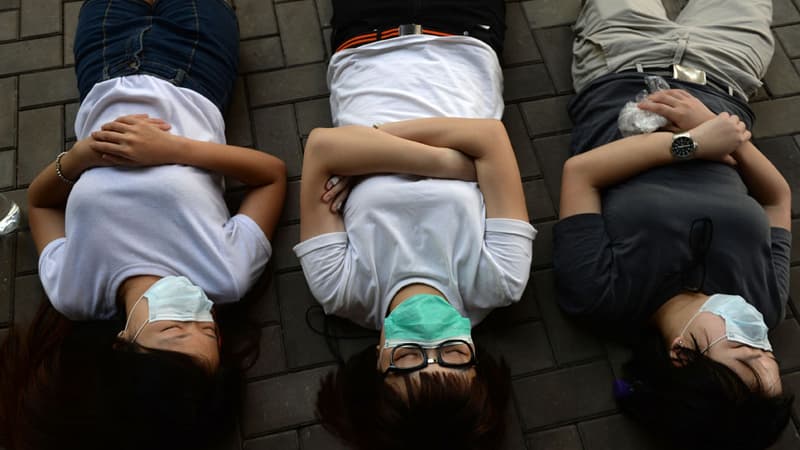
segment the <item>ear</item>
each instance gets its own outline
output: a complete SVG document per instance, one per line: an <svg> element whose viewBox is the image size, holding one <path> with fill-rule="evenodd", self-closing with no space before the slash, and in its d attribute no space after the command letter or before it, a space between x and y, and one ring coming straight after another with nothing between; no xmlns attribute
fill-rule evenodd
<svg viewBox="0 0 800 450"><path fill-rule="evenodd" d="M685 347L682 337L678 336L672 342L670 346L669 355L670 359L672 363L675 367L683 367L685 364L683 360L679 356L679 350Z"/></svg>

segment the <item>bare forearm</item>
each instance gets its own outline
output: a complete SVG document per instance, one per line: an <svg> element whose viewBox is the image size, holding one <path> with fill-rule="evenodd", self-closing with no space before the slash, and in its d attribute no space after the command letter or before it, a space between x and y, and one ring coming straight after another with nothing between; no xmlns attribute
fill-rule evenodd
<svg viewBox="0 0 800 450"><path fill-rule="evenodd" d="M197 167L229 176L249 186L261 186L278 182L285 182L285 164L279 159L271 155L252 149L221 144L211 142L197 141L185 138L177 138L175 144L175 163Z"/></svg>
<svg viewBox="0 0 800 450"><path fill-rule="evenodd" d="M749 140L743 144L732 154L737 162L737 168L750 193L765 209L773 226L778 226L783 228L790 229L791 215L791 190L787 182L777 169Z"/></svg>
<svg viewBox="0 0 800 450"><path fill-rule="evenodd" d="M496 140L499 133L506 133L501 121L491 119L443 118L424 118L384 124L380 126L381 130L396 136L434 146L452 148L460 151L473 158L478 159L484 156L492 147Z"/></svg>
<svg viewBox="0 0 800 450"><path fill-rule="evenodd" d="M72 186L57 176L56 163L52 162L39 173L28 188L28 201L30 207L49 208L64 208ZM90 158L91 154L80 147L85 142L79 141L61 159L61 172L64 177L70 180L77 180L83 172L96 165L96 159Z"/></svg>

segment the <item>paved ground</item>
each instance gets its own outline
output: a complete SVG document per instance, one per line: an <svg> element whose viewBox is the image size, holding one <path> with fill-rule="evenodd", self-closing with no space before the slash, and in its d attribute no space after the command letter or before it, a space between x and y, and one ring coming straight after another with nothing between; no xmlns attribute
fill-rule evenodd
<svg viewBox="0 0 800 450"><path fill-rule="evenodd" d="M495 312L479 331L480 340L509 361L513 369L513 405L506 449L617 450L659 448L617 412L609 387L626 352L575 328L561 315L554 302L551 265L551 229L557 215L560 169L566 154L571 124L564 109L572 94L569 75L571 30L579 0L535 0L508 3L508 31L505 56L506 123L517 150L532 219L541 232L535 243L534 271L524 300L510 309ZM324 74L328 55L330 0L235 0L241 25L241 78L227 118L229 142L275 153L287 162L290 178L288 205L275 244L271 281L253 308L253 316L263 328L262 357L248 375L245 403L240 415L240 435L232 437L229 449L336 449L339 445L315 422L313 403L319 378L333 367L333 359L323 339L312 332L305 323L306 310L313 302L291 249L298 239L298 193L303 140L313 127L330 125ZM56 0L0 0L0 191L17 200L24 209L26 188L36 173L74 140L73 121L78 106L71 49L80 2ZM764 90L752 101L759 120L754 131L758 145L787 177L794 191L793 215L797 231L800 216L800 0L775 0L774 31L779 40ZM44 298L36 273L36 255L28 230L0 241L0 338L8 326L25 321ZM800 391L800 244L796 238L793 255L791 316L772 334L777 356L783 363L785 385ZM800 401L794 409L794 422L775 449L799 449ZM351 351L369 341L344 343Z"/></svg>

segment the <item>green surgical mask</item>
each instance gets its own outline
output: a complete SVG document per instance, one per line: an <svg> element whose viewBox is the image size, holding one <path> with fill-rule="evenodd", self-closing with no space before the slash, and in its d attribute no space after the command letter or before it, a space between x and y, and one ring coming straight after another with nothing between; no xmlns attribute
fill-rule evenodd
<svg viewBox="0 0 800 450"><path fill-rule="evenodd" d="M384 348L389 348L404 344L414 343L423 347L432 348L447 340L456 339L462 339L472 344L471 331L471 323L469 319L461 316L459 312L443 298L440 296L428 294L420 294L408 298L393 310L384 322L385 341Z"/></svg>

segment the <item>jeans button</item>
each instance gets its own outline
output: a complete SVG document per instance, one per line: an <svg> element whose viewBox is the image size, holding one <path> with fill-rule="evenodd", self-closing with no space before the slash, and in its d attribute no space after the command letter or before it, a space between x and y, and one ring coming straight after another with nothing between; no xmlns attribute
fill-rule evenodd
<svg viewBox="0 0 800 450"><path fill-rule="evenodd" d="M131 62L129 65L129 67L133 69L137 69L139 68L139 64L136 62Z"/></svg>

